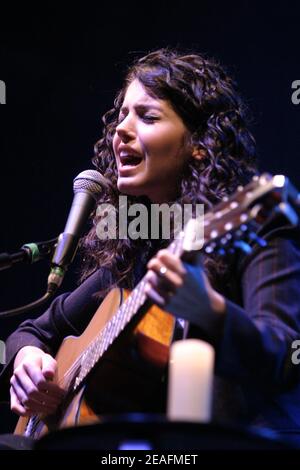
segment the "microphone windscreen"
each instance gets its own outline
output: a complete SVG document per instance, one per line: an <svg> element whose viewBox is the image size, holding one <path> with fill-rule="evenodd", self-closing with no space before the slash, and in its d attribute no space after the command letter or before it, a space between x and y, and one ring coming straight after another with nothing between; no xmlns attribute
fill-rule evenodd
<svg viewBox="0 0 300 470"><path fill-rule="evenodd" d="M75 178L73 182L73 189L75 194L79 192L88 192L96 198L102 191L104 187L108 187L109 183L107 179L99 172L95 170L90 169L80 172Z"/></svg>

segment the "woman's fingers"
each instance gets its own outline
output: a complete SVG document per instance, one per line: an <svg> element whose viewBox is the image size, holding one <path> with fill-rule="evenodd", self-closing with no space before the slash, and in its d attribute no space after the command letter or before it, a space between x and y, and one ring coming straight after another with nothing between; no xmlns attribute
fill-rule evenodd
<svg viewBox="0 0 300 470"><path fill-rule="evenodd" d="M30 354L21 361L14 371L11 381L11 402L12 410L24 417L33 414L40 413L49 414L54 413L64 397L64 390L49 380L54 377L56 368L56 361L49 355L40 350L40 354Z"/></svg>
<svg viewBox="0 0 300 470"><path fill-rule="evenodd" d="M10 387L11 406L11 410L20 416L24 416L22 417L28 416L30 416L34 413L32 413L27 409L25 407L20 401L14 390L13 386Z"/></svg>
<svg viewBox="0 0 300 470"><path fill-rule="evenodd" d="M167 301L166 296L167 295L161 296L163 295L158 294L157 290L153 288L152 287L150 283L147 283L145 286L145 292L149 299L153 301L156 304L162 307L164 307Z"/></svg>
<svg viewBox="0 0 300 470"><path fill-rule="evenodd" d="M38 385L39 390L45 393L54 398L56 398L60 401L62 400L65 395L65 391L61 388L55 383L48 380L44 383L46 384L42 384Z"/></svg>
<svg viewBox="0 0 300 470"><path fill-rule="evenodd" d="M41 413L46 414L53 414L57 407L52 405L50 405L45 402L39 402L29 398L23 391L14 384L12 384L10 389L11 401L11 410L21 416L31 416L35 414Z"/></svg>
<svg viewBox="0 0 300 470"><path fill-rule="evenodd" d="M26 396L30 399L40 402L45 402L50 405L58 405L63 397L62 391L58 387L53 385L47 381L43 375L40 370L36 370L35 364L24 364L15 370L12 380L13 384L19 388L21 388Z"/></svg>
<svg viewBox="0 0 300 470"><path fill-rule="evenodd" d="M166 250L160 250L155 257L150 260L147 266L148 268L148 272L146 276L147 282L148 280L145 290L147 296L154 302L163 307L168 301L171 295L176 292L177 289L183 285L185 275L186 271L180 259Z"/></svg>
<svg viewBox="0 0 300 470"><path fill-rule="evenodd" d="M175 272L179 275L184 277L186 273L186 269L185 269L181 260L179 257L165 249L159 251L154 259L156 258L164 265L169 269Z"/></svg>
<svg viewBox="0 0 300 470"><path fill-rule="evenodd" d="M63 398L64 394L64 390L58 387L58 385L46 378L42 370L35 367L35 363L24 363L23 366L26 372L28 377L30 378L32 383L35 384L39 393L46 393L48 396L58 400L59 401ZM55 362L55 368L56 366L56 360Z"/></svg>
<svg viewBox="0 0 300 470"><path fill-rule="evenodd" d="M147 267L155 272L159 276L163 283L167 283L171 285L173 289L180 287L183 283L186 271L180 259L166 250L160 250L156 256L149 261Z"/></svg>
<svg viewBox="0 0 300 470"><path fill-rule="evenodd" d="M23 407L28 411L38 413L42 412L45 413L53 413L57 408L60 402L59 400L49 396L50 395L46 393L42 393L38 391L34 384L29 386L28 383L26 389L23 388L23 383L19 381L15 374L11 379L11 386L17 398L19 403Z"/></svg>
<svg viewBox="0 0 300 470"><path fill-rule="evenodd" d="M57 366L57 362L56 361L52 356L48 354L44 354L42 357L42 373L45 378L49 380L53 380L54 378Z"/></svg>

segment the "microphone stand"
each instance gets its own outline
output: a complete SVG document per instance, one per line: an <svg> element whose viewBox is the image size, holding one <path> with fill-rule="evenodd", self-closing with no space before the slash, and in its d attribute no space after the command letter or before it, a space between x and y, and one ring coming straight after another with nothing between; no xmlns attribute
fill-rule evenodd
<svg viewBox="0 0 300 470"><path fill-rule="evenodd" d="M96 170L86 170L77 175L73 182L74 198L64 231L59 238L35 244L32 250L32 244L23 245L20 252L10 255L5 253L0 256L0 269L5 269L10 267L14 264L23 261L31 263L48 256L55 245L55 250L51 264L51 270L48 279L47 291L40 299L27 305L8 311L0 312L0 318L26 312L45 303L48 299L52 297L61 284L68 266L72 261L75 255L79 239L83 230L84 224L87 220L102 190L110 184L108 180ZM38 251L37 256L35 247Z"/></svg>
<svg viewBox="0 0 300 470"><path fill-rule="evenodd" d="M51 256L56 246L58 238L57 237L47 241L26 244L21 247L20 251L12 254L4 253L0 254L0 270L4 270L12 267L18 263L23 262L29 264L33 264L33 263ZM0 318L9 317L26 312L32 309L40 306L47 302L51 298L52 298L56 291L58 286L52 283L48 283L47 291L41 298L24 306L9 310L0 312Z"/></svg>
<svg viewBox="0 0 300 470"><path fill-rule="evenodd" d="M57 237L50 240L46 241L24 244L18 252L12 254L4 253L0 253L0 271L13 267L16 264L23 262L30 264L32 264L51 255L57 243L58 238Z"/></svg>

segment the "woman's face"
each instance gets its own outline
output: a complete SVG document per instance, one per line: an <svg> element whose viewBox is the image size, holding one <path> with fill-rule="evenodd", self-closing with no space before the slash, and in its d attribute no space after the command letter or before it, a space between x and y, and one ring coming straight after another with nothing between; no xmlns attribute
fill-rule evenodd
<svg viewBox="0 0 300 470"><path fill-rule="evenodd" d="M139 196L145 195L153 202L163 203L175 198L178 192L178 188L184 167L191 154L189 142L189 132L181 119L167 101L151 97L139 81L135 80L128 86L120 112L119 121L113 140L113 148L118 170L118 190L125 194Z"/></svg>

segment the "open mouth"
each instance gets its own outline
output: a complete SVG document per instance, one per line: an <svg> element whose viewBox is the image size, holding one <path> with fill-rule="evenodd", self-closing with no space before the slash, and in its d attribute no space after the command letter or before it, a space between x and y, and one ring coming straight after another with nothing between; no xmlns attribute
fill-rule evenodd
<svg viewBox="0 0 300 470"><path fill-rule="evenodd" d="M120 155L120 159L121 167L134 167L138 165L142 161L142 157L135 155Z"/></svg>

